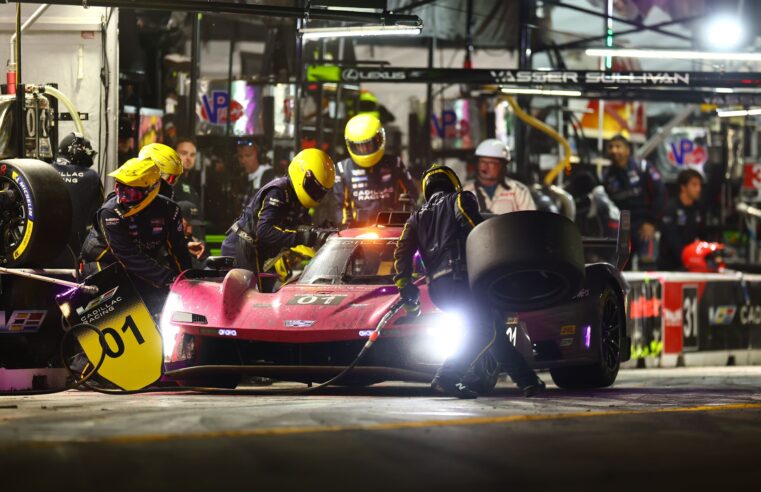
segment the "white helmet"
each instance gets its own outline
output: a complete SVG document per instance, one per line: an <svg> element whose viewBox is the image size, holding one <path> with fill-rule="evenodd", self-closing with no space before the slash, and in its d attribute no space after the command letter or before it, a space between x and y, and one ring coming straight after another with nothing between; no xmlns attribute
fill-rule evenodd
<svg viewBox="0 0 761 492"><path fill-rule="evenodd" d="M511 155L509 147L501 141L497 139L491 138L492 139L487 139L481 142L476 149L475 155L479 157L489 157L503 159L506 161L510 161Z"/></svg>

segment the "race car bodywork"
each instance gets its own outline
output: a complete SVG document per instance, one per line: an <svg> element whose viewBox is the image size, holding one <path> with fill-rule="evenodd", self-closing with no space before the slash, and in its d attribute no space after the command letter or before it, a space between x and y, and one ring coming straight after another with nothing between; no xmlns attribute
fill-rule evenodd
<svg viewBox="0 0 761 492"><path fill-rule="evenodd" d="M324 381L350 364L378 323L399 296L393 281L393 251L402 227L393 225L344 230L329 239L295 282L285 284L275 293L257 292L255 275L248 270L188 271L174 283L162 314L161 327L164 338L166 370L183 383L235 386L243 374L306 382ZM550 308L531 312L505 313L499 316L511 341L535 368L550 368L557 383L572 387L592 387L612 384L620 362L629 358L624 309L626 284L615 267L607 263L587 264L584 285L571 299ZM444 358L455 351L465 332L467 322L455 313L442 313L429 301L422 263L418 262L416 282L421 291L421 316L412 318L401 311L391 318L379 339L363 360L341 383L346 384L370 384L385 380L429 381ZM493 358L485 357L476 368L478 377L494 380L486 385L485 392L494 386L498 369ZM587 374L601 367L609 368L606 380Z"/></svg>

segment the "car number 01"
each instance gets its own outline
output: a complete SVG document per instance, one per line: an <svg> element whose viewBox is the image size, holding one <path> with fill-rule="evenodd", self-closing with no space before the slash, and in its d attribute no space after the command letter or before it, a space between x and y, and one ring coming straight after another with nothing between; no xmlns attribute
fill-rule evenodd
<svg viewBox="0 0 761 492"><path fill-rule="evenodd" d="M106 354L112 358L117 358L124 354L125 347L124 342L120 334L113 328L107 327L101 331L103 336L102 341L103 348ZM122 333L126 333L128 330L131 331L138 345L142 345L145 341L134 321L131 315L127 315L123 325L121 328ZM113 340L113 343L117 346L113 350L109 342L109 338Z"/></svg>
<svg viewBox="0 0 761 492"><path fill-rule="evenodd" d="M305 305L319 305L324 306L335 305L339 305L346 296L344 295L298 295L288 301L288 304Z"/></svg>

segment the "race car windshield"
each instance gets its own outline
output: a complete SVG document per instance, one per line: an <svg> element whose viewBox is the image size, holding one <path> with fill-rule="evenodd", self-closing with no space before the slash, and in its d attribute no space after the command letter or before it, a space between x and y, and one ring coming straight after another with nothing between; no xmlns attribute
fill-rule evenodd
<svg viewBox="0 0 761 492"><path fill-rule="evenodd" d="M298 282L302 284L358 284L381 285L393 284L394 266L393 254L396 244L396 240L376 240L340 239L329 241L320 249L315 257L306 267Z"/></svg>

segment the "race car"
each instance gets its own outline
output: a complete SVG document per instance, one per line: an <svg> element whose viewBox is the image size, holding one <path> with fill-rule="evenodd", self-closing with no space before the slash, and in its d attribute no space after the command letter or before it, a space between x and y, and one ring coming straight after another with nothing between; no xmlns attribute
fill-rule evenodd
<svg viewBox="0 0 761 492"><path fill-rule="evenodd" d="M395 247L408 213L394 212L380 215L377 226L343 230L330 237L299 276L272 293L258 292L255 273L240 268L187 271L173 283L159 323L165 346L165 370L181 385L235 387L244 375L307 383L322 382L336 375L351 363L379 322L399 298L393 280ZM475 229L468 240L469 262L475 272L486 267L489 276L470 279L476 293L486 277L485 295L494 297L494 307L502 312L500 327L534 368L548 368L556 385L568 388L609 387L615 381L620 363L630 358L625 315L626 284L618 270L625 262L620 251L629 249L627 238L582 240L572 222L564 217L544 212L519 212L489 219ZM428 296L423 263L417 260L415 277L421 292L421 314L417 318L400 311L391 318L374 346L353 370L337 382L344 385L368 385L388 380L428 382L444 359L456 351L465 334L467 321L456 313L438 311ZM478 230L492 238L495 227L508 229L528 248L480 245L495 253L482 254L481 262L470 259L470 250L478 252ZM496 384L501 369L493 355L487 353L474 367L478 392L488 393ZM581 244L610 249L614 258L610 263L584 264ZM578 282L568 282L569 262L561 260L580 255L575 261ZM483 261L508 257L513 250L519 263L506 266ZM526 254L539 261L539 271L531 271ZM564 242L572 243L561 248L538 248L538 242L551 246ZM520 232L527 222L542 236L528 231Z"/></svg>

